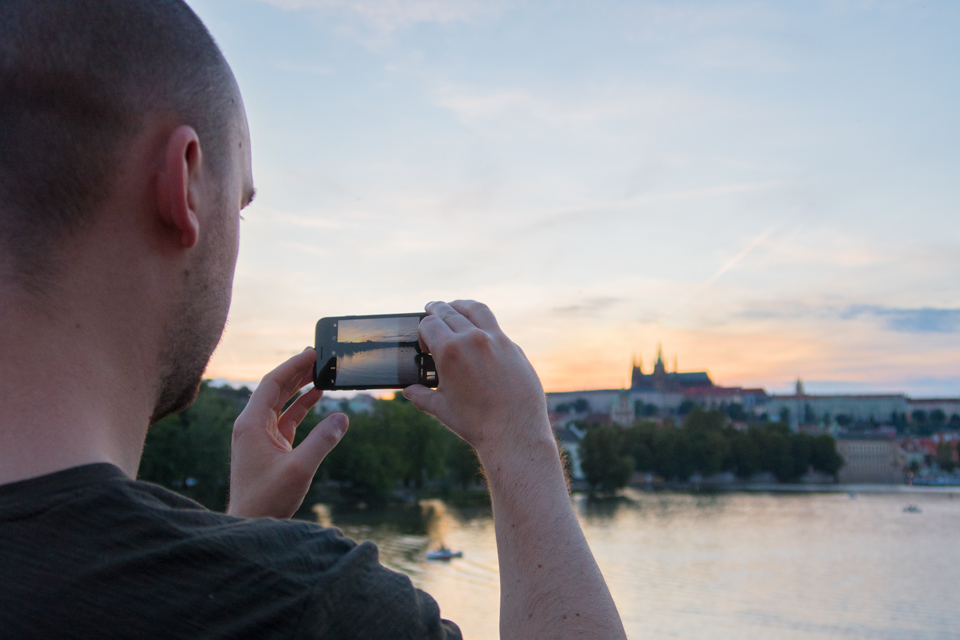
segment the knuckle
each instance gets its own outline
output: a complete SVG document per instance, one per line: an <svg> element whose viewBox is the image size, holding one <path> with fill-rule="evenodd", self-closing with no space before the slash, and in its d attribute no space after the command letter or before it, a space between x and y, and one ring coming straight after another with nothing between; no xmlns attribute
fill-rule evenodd
<svg viewBox="0 0 960 640"><path fill-rule="evenodd" d="M443 344L443 355L445 359L458 359L462 356L464 348L463 341L460 339L452 339Z"/></svg>
<svg viewBox="0 0 960 640"><path fill-rule="evenodd" d="M488 350L491 345L491 340L489 335L485 332L481 330L472 330L467 334L467 338L471 347L477 350Z"/></svg>
<svg viewBox="0 0 960 640"><path fill-rule="evenodd" d="M311 464L301 459L297 459L292 462L288 468L288 472L292 477L293 481L297 484L304 482L309 482L313 477L315 470Z"/></svg>
<svg viewBox="0 0 960 640"><path fill-rule="evenodd" d="M321 432L321 440L324 445L327 445L327 449L331 449L337 445L340 439L334 431L326 429Z"/></svg>

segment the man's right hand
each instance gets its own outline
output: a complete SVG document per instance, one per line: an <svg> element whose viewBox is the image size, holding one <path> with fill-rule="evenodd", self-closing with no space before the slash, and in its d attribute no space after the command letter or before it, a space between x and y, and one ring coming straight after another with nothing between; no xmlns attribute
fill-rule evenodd
<svg viewBox="0 0 960 640"><path fill-rule="evenodd" d="M420 324L420 340L424 349L432 354L437 367L439 386L435 391L416 384L403 392L419 409L435 417L475 448L483 461L502 454L531 446L556 447L547 417L544 392L536 373L521 349L504 334L492 312L486 305L473 301L455 301L450 303L432 302L425 306L428 314Z"/></svg>
<svg viewBox="0 0 960 640"><path fill-rule="evenodd" d="M589 549L571 505L556 443L547 416L544 392L535 371L519 347L506 337L488 307L474 301L458 301L450 303L431 302L420 326L421 347L433 355L440 383L435 391L416 384L403 392L418 408L434 416L476 448L487 475L494 514L501 585L500 629L503 640L535 638L585 638L608 639L625 638L617 609Z"/></svg>

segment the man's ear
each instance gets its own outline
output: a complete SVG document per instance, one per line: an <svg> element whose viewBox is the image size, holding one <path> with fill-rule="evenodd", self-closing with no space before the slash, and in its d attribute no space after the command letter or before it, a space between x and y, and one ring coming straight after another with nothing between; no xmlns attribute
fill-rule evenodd
<svg viewBox="0 0 960 640"><path fill-rule="evenodd" d="M189 249L196 245L199 238L199 222L198 211L201 196L202 154L198 135L192 127L184 125L175 129L167 140L163 164L157 180L157 204L162 222L177 233L181 247Z"/></svg>

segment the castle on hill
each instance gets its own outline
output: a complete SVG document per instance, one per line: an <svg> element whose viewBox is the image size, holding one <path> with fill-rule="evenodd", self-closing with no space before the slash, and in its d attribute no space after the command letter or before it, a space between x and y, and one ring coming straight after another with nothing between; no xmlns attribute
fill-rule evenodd
<svg viewBox="0 0 960 640"><path fill-rule="evenodd" d="M678 372L675 360L674 365L674 372L667 372L662 356L662 347L658 347L658 353L652 374L643 373L641 360L637 358L633 361L630 391L657 391L663 393L682 393L697 388L715 388L714 384L706 371L692 372Z"/></svg>

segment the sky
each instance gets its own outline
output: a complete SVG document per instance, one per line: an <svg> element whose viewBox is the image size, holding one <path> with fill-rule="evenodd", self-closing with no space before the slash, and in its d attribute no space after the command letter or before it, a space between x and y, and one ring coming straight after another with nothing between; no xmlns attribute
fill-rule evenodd
<svg viewBox="0 0 960 640"><path fill-rule="evenodd" d="M533 363L548 391L623 387L635 356L649 373L660 343L669 370L706 370L718 384L787 392L800 376L808 392L906 392L916 396L960 395L960 29L960 2L852 0L658 2L459 0L187 0L209 27L238 78L251 128L256 201L245 211L232 310L224 338L207 371L210 377L251 382L313 341L314 324L322 316L420 311L427 301L471 298L486 302Z"/></svg>

